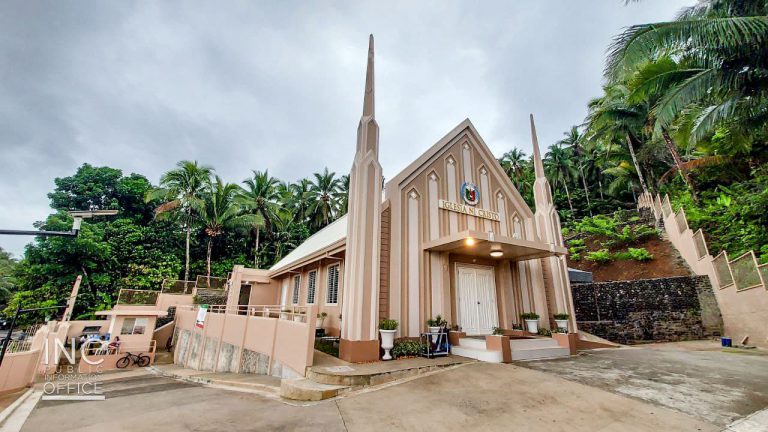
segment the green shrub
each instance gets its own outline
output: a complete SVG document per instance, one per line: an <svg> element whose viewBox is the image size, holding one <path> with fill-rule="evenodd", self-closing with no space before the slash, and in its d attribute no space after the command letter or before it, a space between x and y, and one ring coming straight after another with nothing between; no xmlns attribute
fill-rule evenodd
<svg viewBox="0 0 768 432"><path fill-rule="evenodd" d="M598 251L592 251L587 253L585 259L589 261L600 263L606 263L611 260L611 256L607 249L602 249Z"/></svg>
<svg viewBox="0 0 768 432"><path fill-rule="evenodd" d="M522 314L521 315L522 319L525 320L532 320L539 319L540 316L537 313L533 312L527 312Z"/></svg>
<svg viewBox="0 0 768 432"><path fill-rule="evenodd" d="M543 336L551 336L552 332L550 330L543 328L539 328L538 333L536 334Z"/></svg>
<svg viewBox="0 0 768 432"><path fill-rule="evenodd" d="M420 341L411 339L399 339L395 340L393 349L391 351L391 355L396 358L417 356L421 354L425 348L425 347Z"/></svg>
<svg viewBox="0 0 768 432"><path fill-rule="evenodd" d="M503 335L504 333L503 329L499 327L493 327L492 332L493 335Z"/></svg>
<svg viewBox="0 0 768 432"><path fill-rule="evenodd" d="M557 333L567 334L568 332L567 328L562 327L558 327L555 331Z"/></svg>
<svg viewBox="0 0 768 432"><path fill-rule="evenodd" d="M631 258L631 259L643 262L652 260L655 257L644 248L628 248L628 252Z"/></svg>
<svg viewBox="0 0 768 432"><path fill-rule="evenodd" d="M581 259L581 255L578 253L572 253L574 254L570 254L570 259L573 261L580 261Z"/></svg>
<svg viewBox="0 0 768 432"><path fill-rule="evenodd" d="M339 348L332 343L332 342L320 340L315 340L315 349L324 353L337 357L339 356Z"/></svg>
<svg viewBox="0 0 768 432"><path fill-rule="evenodd" d="M398 327L398 321L393 319L382 319L379 324L379 329L382 330L396 330Z"/></svg>
<svg viewBox="0 0 768 432"><path fill-rule="evenodd" d="M438 315L434 318L435 319L431 318L426 321L428 327L437 327L442 326L447 324L447 321L444 320L441 316L442 315Z"/></svg>
<svg viewBox="0 0 768 432"><path fill-rule="evenodd" d="M565 313L557 313L553 315L555 320L566 320L569 318L569 314Z"/></svg>

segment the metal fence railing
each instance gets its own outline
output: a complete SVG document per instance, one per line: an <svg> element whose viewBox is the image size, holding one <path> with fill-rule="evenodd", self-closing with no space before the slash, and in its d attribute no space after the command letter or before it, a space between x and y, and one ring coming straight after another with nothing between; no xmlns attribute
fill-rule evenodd
<svg viewBox="0 0 768 432"><path fill-rule="evenodd" d="M156 305L160 292L161 291L153 290L120 289L117 302L118 304L137 305Z"/></svg>
<svg viewBox="0 0 768 432"><path fill-rule="evenodd" d="M729 262L729 264L737 290L743 290L753 288L762 285L761 275L758 271L758 263L753 251L750 251Z"/></svg>
<svg viewBox="0 0 768 432"><path fill-rule="evenodd" d="M176 280L168 279L164 279L162 285L161 292L169 294L192 294L196 286L196 281Z"/></svg>
<svg viewBox="0 0 768 432"><path fill-rule="evenodd" d="M700 260L709 254L708 248L706 242L703 231L700 229L694 233L693 237L697 258Z"/></svg>
<svg viewBox="0 0 768 432"><path fill-rule="evenodd" d="M32 342L31 338L26 340L13 340L9 341L6 351L7 354L26 352L31 350ZM4 341L0 341L0 348L1 346Z"/></svg>
<svg viewBox="0 0 768 432"><path fill-rule="evenodd" d="M668 194L664 199L662 203L662 212L664 216L664 217L668 217L669 215L673 213L673 212L669 198Z"/></svg>
<svg viewBox="0 0 768 432"><path fill-rule="evenodd" d="M315 317L309 317L308 314L312 306L292 306L270 305L241 305L237 306L215 305L208 305L208 313L219 314L230 314L269 318L276 318L280 319L306 323L312 323ZM179 309L195 309L197 306L179 306Z"/></svg>
<svg viewBox="0 0 768 432"><path fill-rule="evenodd" d="M730 267L728 263L727 253L723 251L715 257L712 262L714 267L715 273L719 283L721 289L729 286L734 284L733 278Z"/></svg>
<svg viewBox="0 0 768 432"><path fill-rule="evenodd" d="M215 277L210 277L202 275L198 275L196 279L196 288L199 289L222 290L226 289L227 283L227 278Z"/></svg>
<svg viewBox="0 0 768 432"><path fill-rule="evenodd" d="M682 233L686 230L688 229L688 225L686 216L685 215L684 209L681 208L677 214L675 216L675 220L677 224L679 232Z"/></svg>

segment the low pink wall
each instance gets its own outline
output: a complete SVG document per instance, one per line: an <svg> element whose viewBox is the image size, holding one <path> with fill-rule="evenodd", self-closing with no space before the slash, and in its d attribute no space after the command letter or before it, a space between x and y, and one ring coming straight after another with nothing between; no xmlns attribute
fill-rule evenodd
<svg viewBox="0 0 768 432"><path fill-rule="evenodd" d="M66 336L67 340L71 340L72 337L77 338L81 335L84 328L88 326L101 326L100 334L104 334L108 331L109 325L109 320L79 320L77 321L69 321L69 328Z"/></svg>
<svg viewBox="0 0 768 432"><path fill-rule="evenodd" d="M191 295L170 294L164 293L159 294L156 309L163 311L167 311L169 307L173 306L192 305L193 303L193 296Z"/></svg>
<svg viewBox="0 0 768 432"><path fill-rule="evenodd" d="M117 369L116 363L121 358L125 356L127 352L134 354L140 354L147 355L151 358L150 365L154 363L155 355L155 349L154 345L147 345L143 346L134 346L122 347L117 353L102 355L89 355L88 360L92 362L103 361L96 365L89 364L83 357L78 364L78 369L80 373L97 373L105 371ZM135 365L132 365L128 368L135 368Z"/></svg>
<svg viewBox="0 0 768 432"><path fill-rule="evenodd" d="M34 381L41 354L41 349L36 350L10 354L6 354L3 363L0 367L0 394L16 391L28 386Z"/></svg>
<svg viewBox="0 0 768 432"><path fill-rule="evenodd" d="M306 372L306 368L312 365L314 346L314 321L310 324L278 319L276 331L274 351L273 355L275 359L286 365L303 376Z"/></svg>
<svg viewBox="0 0 768 432"><path fill-rule="evenodd" d="M249 305L276 305L280 303L280 297L281 289L279 280L271 280L269 284L255 283L252 285L249 299Z"/></svg>
<svg viewBox="0 0 768 432"><path fill-rule="evenodd" d="M314 350L314 318L307 323L284 319L232 314L208 313L203 329L197 328L195 324L198 309L181 309L176 313L176 325L179 329L191 331L193 336L187 342L191 344L195 334L199 334L201 342L211 338L236 346L239 351L236 355L240 358L244 349L268 355L270 359L270 370L273 361L278 361L304 377L307 367L312 365ZM202 342L199 348L198 361L202 363L202 355L204 348ZM309 316L314 316L316 309L308 311ZM187 362L191 356L187 353ZM191 368L199 365L190 365Z"/></svg>

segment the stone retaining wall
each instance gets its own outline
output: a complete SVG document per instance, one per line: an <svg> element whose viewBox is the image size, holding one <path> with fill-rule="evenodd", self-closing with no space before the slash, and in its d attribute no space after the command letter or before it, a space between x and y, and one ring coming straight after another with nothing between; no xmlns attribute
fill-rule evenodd
<svg viewBox="0 0 768 432"><path fill-rule="evenodd" d="M580 329L615 342L627 344L661 341L675 341L700 339L720 334L722 327L722 321L710 282L706 276L664 278L580 284L572 285L573 299L577 322Z"/></svg>

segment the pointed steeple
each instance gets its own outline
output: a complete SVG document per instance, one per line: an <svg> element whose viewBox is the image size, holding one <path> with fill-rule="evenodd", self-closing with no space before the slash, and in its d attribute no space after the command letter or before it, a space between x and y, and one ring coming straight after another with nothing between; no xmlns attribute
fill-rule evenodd
<svg viewBox="0 0 768 432"><path fill-rule="evenodd" d="M530 114L530 121L532 138L533 154L533 161L535 170L535 174L536 178L545 178L543 162L540 152L534 120L533 114Z"/></svg>
<svg viewBox="0 0 768 432"><path fill-rule="evenodd" d="M380 278L381 224L382 169L378 160L379 136L379 129L374 116L374 44L372 34L369 39L369 45L363 113L358 125L357 138L357 148L349 178L349 192L347 222L347 233L342 292L343 303L342 310L343 319L340 324L340 358L350 362L374 361L378 359L379 349L377 328Z"/></svg>
<svg viewBox="0 0 768 432"><path fill-rule="evenodd" d="M374 116L375 112L374 87L374 38L372 34L369 37L369 42L367 66L365 88L363 116Z"/></svg>

